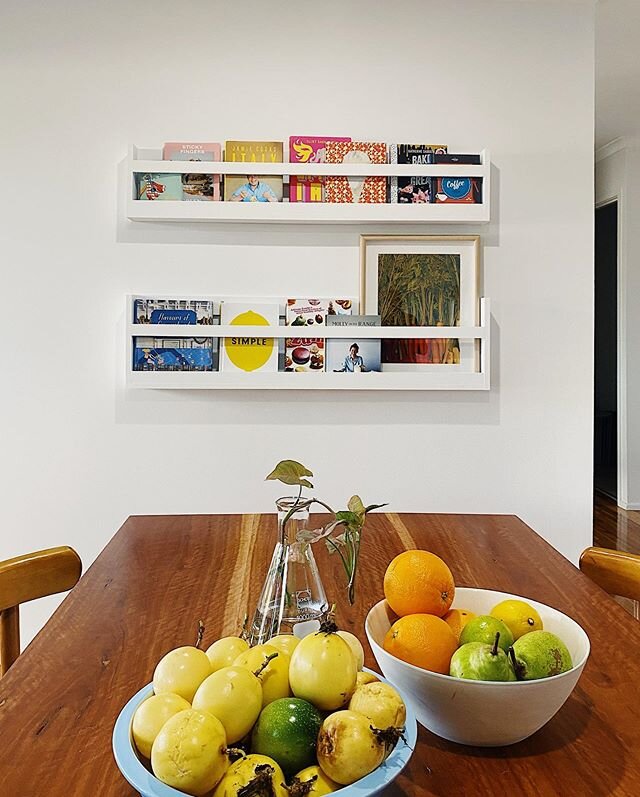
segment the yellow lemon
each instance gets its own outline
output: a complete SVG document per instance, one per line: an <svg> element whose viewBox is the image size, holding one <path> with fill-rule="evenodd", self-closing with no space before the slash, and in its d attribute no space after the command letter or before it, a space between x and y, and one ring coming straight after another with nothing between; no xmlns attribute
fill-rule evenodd
<svg viewBox="0 0 640 797"><path fill-rule="evenodd" d="M270 360L276 344L274 338L263 338L256 335L255 337L234 337L224 338L224 346L230 361L239 369L248 372L260 369ZM268 320L261 315L252 311L248 311L238 315L231 321L231 325L252 326L269 326Z"/></svg>
<svg viewBox="0 0 640 797"><path fill-rule="evenodd" d="M513 635L514 641L527 633L543 629L543 623L537 611L530 605L524 601L513 599L509 599L498 604L491 610L490 614L499 619L509 628Z"/></svg>

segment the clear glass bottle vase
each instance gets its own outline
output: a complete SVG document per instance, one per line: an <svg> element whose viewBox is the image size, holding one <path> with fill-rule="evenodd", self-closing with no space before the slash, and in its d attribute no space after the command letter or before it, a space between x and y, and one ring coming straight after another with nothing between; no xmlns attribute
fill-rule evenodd
<svg viewBox="0 0 640 797"><path fill-rule="evenodd" d="M328 603L310 542L304 538L303 532L307 531L310 501L293 497L284 497L277 500L278 520L278 540L272 556L271 562L249 630L249 643L253 645L262 644L279 633L290 633L301 636L319 627L320 617L328 608Z"/></svg>

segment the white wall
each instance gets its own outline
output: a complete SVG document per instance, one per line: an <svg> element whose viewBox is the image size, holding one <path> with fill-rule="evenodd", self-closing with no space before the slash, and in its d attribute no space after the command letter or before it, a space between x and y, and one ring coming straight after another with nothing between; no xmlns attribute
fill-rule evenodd
<svg viewBox="0 0 640 797"><path fill-rule="evenodd" d="M592 421L593 15L589 3L403 0L388 6L358 0L348 3L207 2L51 0L40 2L6 2L0 33L3 190L0 197L4 283L2 371L3 463L0 557L64 542L75 546L88 566L129 514L268 511L280 489L261 480L281 457L297 457L316 471L319 493L337 504L355 489L370 501L387 500L395 511L516 513L573 560L591 540ZM154 146L166 140L267 139L326 132L387 141L445 141L458 151L488 146L493 151L495 198L492 225L468 230L484 236L484 294L492 298L495 334L493 388L489 394L171 393L124 392L124 295L131 292L292 295L358 292L358 236L365 228L161 226L125 222L117 202L117 172L130 142ZM27 639L51 606L51 602L23 613ZM424 232L465 232L433 226Z"/></svg>
<svg viewBox="0 0 640 797"><path fill-rule="evenodd" d="M640 139L625 138L614 141L597 152L595 191L597 205L618 199L618 331L619 348L618 385L619 448L618 459L618 502L626 509L640 509L640 367L640 308L637 303L640 292L640 230L636 222L640 216Z"/></svg>

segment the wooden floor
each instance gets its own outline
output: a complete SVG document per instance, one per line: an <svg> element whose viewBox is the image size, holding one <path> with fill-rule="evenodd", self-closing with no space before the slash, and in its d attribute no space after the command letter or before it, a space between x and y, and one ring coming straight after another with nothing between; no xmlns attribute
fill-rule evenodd
<svg viewBox="0 0 640 797"><path fill-rule="evenodd" d="M596 491L594 495L593 545L605 548L615 549L640 554L640 511L631 511L620 508L613 499ZM624 608L638 619L639 603L623 598L615 598Z"/></svg>
<svg viewBox="0 0 640 797"><path fill-rule="evenodd" d="M599 493L595 493L594 502L594 521L593 537L595 546L623 550L633 553L640 554L640 511L630 511L619 508L612 499Z"/></svg>

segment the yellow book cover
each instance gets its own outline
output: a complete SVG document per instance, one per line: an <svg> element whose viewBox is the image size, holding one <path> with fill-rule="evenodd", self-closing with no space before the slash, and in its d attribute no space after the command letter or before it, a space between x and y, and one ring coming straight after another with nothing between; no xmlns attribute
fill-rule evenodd
<svg viewBox="0 0 640 797"><path fill-rule="evenodd" d="M225 372L236 371L250 372L255 371L263 371L278 372L278 338L262 338L259 334L259 326L279 325L279 306L275 303L271 304L230 302L221 302L221 324L240 326L256 326L256 334L251 336L226 337L222 339L222 347L220 363L220 370Z"/></svg>
<svg viewBox="0 0 640 797"><path fill-rule="evenodd" d="M283 198L283 176L272 175L246 174L226 175L225 179L224 200L240 202L281 202ZM224 160L228 162L235 162L247 165L247 170L257 170L260 163L283 163L283 142L247 141L227 141L225 145Z"/></svg>

